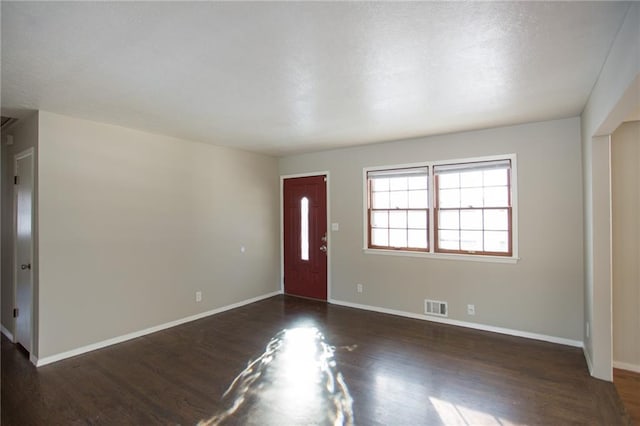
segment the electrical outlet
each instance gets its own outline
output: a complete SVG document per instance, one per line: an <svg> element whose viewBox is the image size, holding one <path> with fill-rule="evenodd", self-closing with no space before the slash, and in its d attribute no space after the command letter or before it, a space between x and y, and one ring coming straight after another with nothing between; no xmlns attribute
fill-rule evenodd
<svg viewBox="0 0 640 426"><path fill-rule="evenodd" d="M359 283L356 285L357 291L358 293L362 293L363 291L363 285Z"/></svg>
<svg viewBox="0 0 640 426"><path fill-rule="evenodd" d="M196 291L195 296L196 303L197 302L201 302L202 300L202 292L200 291Z"/></svg>
<svg viewBox="0 0 640 426"><path fill-rule="evenodd" d="M468 315L475 315L475 305L471 304L468 304L467 307L467 311Z"/></svg>

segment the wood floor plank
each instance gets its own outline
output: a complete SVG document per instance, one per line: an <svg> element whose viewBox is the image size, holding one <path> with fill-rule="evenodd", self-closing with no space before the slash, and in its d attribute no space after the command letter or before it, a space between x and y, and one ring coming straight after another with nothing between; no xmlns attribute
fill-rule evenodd
<svg viewBox="0 0 640 426"><path fill-rule="evenodd" d="M628 425L632 424L613 385L590 377L581 349L526 339L342 307L304 299L279 296L36 369L6 338L2 338L1 424L5 425L96 424L172 424L191 425L210 420L210 424L334 424L337 415L362 425L515 424L587 424ZM228 395L222 396L238 376Z"/></svg>
<svg viewBox="0 0 640 426"><path fill-rule="evenodd" d="M627 411L635 424L640 425L640 373L633 372L628 370L614 369L614 384Z"/></svg>

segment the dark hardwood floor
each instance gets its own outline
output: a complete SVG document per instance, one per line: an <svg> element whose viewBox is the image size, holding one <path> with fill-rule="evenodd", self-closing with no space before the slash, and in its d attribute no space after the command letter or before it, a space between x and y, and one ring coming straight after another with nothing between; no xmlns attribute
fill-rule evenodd
<svg viewBox="0 0 640 426"><path fill-rule="evenodd" d="M532 424L556 425L569 423L603 425L631 424L612 383L590 378L581 349L342 307L279 295L257 303L36 369L6 338L2 337L1 425L156 424L315 424L354 423L360 425L433 425L448 424L485 425Z"/></svg>
<svg viewBox="0 0 640 426"><path fill-rule="evenodd" d="M635 424L640 425L640 373L617 369L613 369L614 384L627 411Z"/></svg>

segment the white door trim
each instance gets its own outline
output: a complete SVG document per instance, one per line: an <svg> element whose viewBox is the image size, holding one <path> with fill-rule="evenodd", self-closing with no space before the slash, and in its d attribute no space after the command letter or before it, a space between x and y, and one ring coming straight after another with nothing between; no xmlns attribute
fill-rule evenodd
<svg viewBox="0 0 640 426"><path fill-rule="evenodd" d="M317 176L326 176L326 192L327 222L327 244L328 248L327 253L327 302L332 299L331 270L331 254L332 250L331 235L331 227L330 214L331 210L330 185L330 175L329 171L320 171L314 172L285 175L280 176L280 226L280 293L284 294L284 234L283 191L284 179Z"/></svg>
<svg viewBox="0 0 640 426"><path fill-rule="evenodd" d="M34 304L35 294L34 271L35 265L33 256L35 223L34 218L35 178L35 163L34 159L35 151L33 147L31 147L14 155L13 176L16 176L18 172L18 161L30 157L31 167L31 180L32 184L31 195L32 199L31 206L31 220L32 224L31 229L31 249L30 256L32 267L29 271L31 278L31 307L29 352L31 357L33 357L34 347ZM17 208L18 210L17 200L18 190L16 185L12 183L13 187L13 204L12 208L13 220L12 228L13 238L13 308L17 308L18 261L17 256ZM13 326L13 341L17 342L16 318L12 314Z"/></svg>

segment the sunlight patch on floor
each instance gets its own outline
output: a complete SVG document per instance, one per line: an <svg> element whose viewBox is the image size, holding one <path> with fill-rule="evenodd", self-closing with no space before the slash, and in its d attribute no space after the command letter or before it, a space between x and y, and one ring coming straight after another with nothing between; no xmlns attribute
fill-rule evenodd
<svg viewBox="0 0 640 426"><path fill-rule="evenodd" d="M433 397L429 397L430 402L436 410L444 425L478 425L491 426L495 425L506 426L517 425L506 420L481 411L470 408L457 404Z"/></svg>

